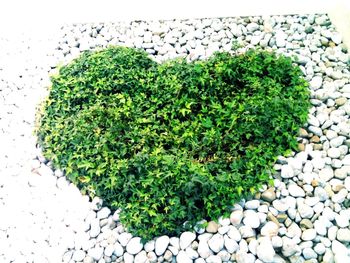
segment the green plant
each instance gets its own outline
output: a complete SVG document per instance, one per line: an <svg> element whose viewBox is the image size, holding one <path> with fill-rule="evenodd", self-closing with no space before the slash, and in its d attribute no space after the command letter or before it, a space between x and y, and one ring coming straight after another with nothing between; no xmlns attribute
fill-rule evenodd
<svg viewBox="0 0 350 263"><path fill-rule="evenodd" d="M151 59L143 51L120 47L112 47L98 52L87 52L68 65L61 68L58 75L53 77L51 91L41 113L38 137L46 157L53 161L54 165L65 170L67 177L85 193L102 197L107 205L113 209L122 208L121 220L129 231L146 239L162 234L176 234L203 218L212 219L227 214L234 201L253 193L263 184L271 181L270 176L277 156L297 147L295 138L299 127L306 122L309 105L307 84L299 68L293 65L292 59L263 51L250 50L243 54L217 53L208 60L189 63L182 59L170 61L159 65Z"/></svg>

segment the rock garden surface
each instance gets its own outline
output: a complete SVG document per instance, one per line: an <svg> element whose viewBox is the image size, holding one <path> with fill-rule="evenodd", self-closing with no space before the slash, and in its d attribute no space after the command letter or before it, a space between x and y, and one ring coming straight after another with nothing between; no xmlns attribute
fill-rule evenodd
<svg viewBox="0 0 350 263"><path fill-rule="evenodd" d="M349 151L350 141L350 57L342 43L340 37L326 15L310 15L306 16L283 16L188 20L178 21L67 25L61 28L55 38L41 42L31 39L16 42L0 37L1 46L6 47L0 50L0 140L1 144L0 165L0 262L181 262L350 262L350 155ZM118 211L113 213L97 198L90 200L65 178L63 172L53 169L51 163L43 157L33 134L36 104L48 94L49 74L54 73L56 65L69 62L83 51L113 45L127 46L145 49L155 60L160 61L184 55L190 60L207 58L215 51L231 49L233 40L242 45L239 51L258 46L298 57L298 63L310 84L312 106L307 124L299 131L299 151L285 157L279 157L275 166L274 187L265 187L251 200L243 200L235 205L229 218L220 218L217 223L212 220L205 229L198 228L175 237L161 236L142 245L139 238L127 233L119 221Z"/></svg>

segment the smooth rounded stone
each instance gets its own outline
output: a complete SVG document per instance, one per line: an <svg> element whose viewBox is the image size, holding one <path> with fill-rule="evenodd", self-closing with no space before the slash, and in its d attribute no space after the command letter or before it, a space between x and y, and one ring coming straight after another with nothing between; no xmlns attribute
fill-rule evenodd
<svg viewBox="0 0 350 263"><path fill-rule="evenodd" d="M114 252L114 247L113 245L110 245L106 246L106 247L104 251L104 255L108 257L111 257Z"/></svg>
<svg viewBox="0 0 350 263"><path fill-rule="evenodd" d="M314 134L314 135L321 136L323 135L323 132L321 128L314 126L309 126L308 128L310 132Z"/></svg>
<svg viewBox="0 0 350 263"><path fill-rule="evenodd" d="M273 187L271 187L269 188L261 194L261 198L266 201L269 202L271 202L275 200L276 199L276 195L275 191Z"/></svg>
<svg viewBox="0 0 350 263"><path fill-rule="evenodd" d="M150 263L151 262L157 262L157 258L156 254L152 251L147 253L147 257Z"/></svg>
<svg viewBox="0 0 350 263"><path fill-rule="evenodd" d="M230 260L231 256L229 252L225 250L222 250L216 255L220 257L221 261L226 262Z"/></svg>
<svg viewBox="0 0 350 263"><path fill-rule="evenodd" d="M311 248L307 248L303 249L302 253L304 258L307 260L312 259L316 259L317 257L317 253Z"/></svg>
<svg viewBox="0 0 350 263"><path fill-rule="evenodd" d="M144 249L146 252L150 252L154 250L155 248L156 241L155 240L151 240L147 242L144 245ZM163 240L161 240L158 242L163 243ZM163 236L162 236L157 239L162 238L163 238ZM164 243L166 243L166 240L164 240ZM169 242L169 240L167 245L168 247Z"/></svg>
<svg viewBox="0 0 350 263"><path fill-rule="evenodd" d="M83 261L83 263L94 263L95 262L93 258L89 256L86 256Z"/></svg>
<svg viewBox="0 0 350 263"><path fill-rule="evenodd" d="M198 222L194 227L194 229L197 234L201 234L205 232L206 230L204 226L204 224L207 224L207 221L206 220L202 220Z"/></svg>
<svg viewBox="0 0 350 263"><path fill-rule="evenodd" d="M121 233L118 237L118 240L120 244L124 247L126 247L129 241L131 240L132 236L130 233L125 232Z"/></svg>
<svg viewBox="0 0 350 263"><path fill-rule="evenodd" d="M243 211L239 210L237 210L233 211L230 215L230 220L233 225L239 225L241 222L243 218ZM215 232L209 232L207 228L207 232L212 233L217 233Z"/></svg>
<svg viewBox="0 0 350 263"><path fill-rule="evenodd" d="M281 248L283 244L282 238L279 236L273 236L271 239L271 243L274 248Z"/></svg>
<svg viewBox="0 0 350 263"><path fill-rule="evenodd" d="M325 253L326 249L326 247L322 244L324 243L317 243L314 247L314 251L319 255L323 255Z"/></svg>
<svg viewBox="0 0 350 263"><path fill-rule="evenodd" d="M316 238L317 233L315 229L307 229L303 231L301 237L302 240L307 241L312 240Z"/></svg>
<svg viewBox="0 0 350 263"><path fill-rule="evenodd" d="M145 250L147 251L149 252L155 250L156 255L161 256L166 250L169 244L170 240L171 239L167 236L165 235L156 239L155 244L154 243L152 244L154 245L146 243L145 246ZM146 245L148 244L147 249L147 250L146 249ZM181 247L181 242L180 245Z"/></svg>
<svg viewBox="0 0 350 263"><path fill-rule="evenodd" d="M331 249L326 249L326 250L323 257L323 262L334 262L334 255Z"/></svg>
<svg viewBox="0 0 350 263"><path fill-rule="evenodd" d="M192 232L183 232L180 237L180 248L184 250L186 248L196 239L196 234Z"/></svg>
<svg viewBox="0 0 350 263"><path fill-rule="evenodd" d="M309 206L303 203L302 203L298 205L297 210L299 213L302 219L303 218L311 218L314 214L314 210Z"/></svg>
<svg viewBox="0 0 350 263"><path fill-rule="evenodd" d="M187 247L185 250L186 254L192 259L194 259L198 258L199 254L198 255L197 251L190 247Z"/></svg>
<svg viewBox="0 0 350 263"><path fill-rule="evenodd" d="M214 234L212 238L208 241L208 244L210 248L213 252L218 253L224 246L224 237L222 235L218 234Z"/></svg>
<svg viewBox="0 0 350 263"><path fill-rule="evenodd" d="M170 240L170 244L175 247L179 249L180 249L180 239L177 237L171 237ZM207 235L209 235L211 238L211 234L208 234ZM202 236L206 235L206 233L205 235L204 233Z"/></svg>
<svg viewBox="0 0 350 263"><path fill-rule="evenodd" d="M72 260L79 262L77 261L83 261L84 257L85 259L86 253L86 252L82 250L78 250L74 251L74 252L72 256Z"/></svg>
<svg viewBox="0 0 350 263"><path fill-rule="evenodd" d="M251 201L247 201L244 206L245 206L246 209L251 209L253 210L258 208L260 204L260 201L258 200L249 200Z"/></svg>
<svg viewBox="0 0 350 263"><path fill-rule="evenodd" d="M213 254L213 253L210 249L208 244L207 241L201 240L199 243L197 251L200 257L202 258L206 258Z"/></svg>
<svg viewBox="0 0 350 263"><path fill-rule="evenodd" d="M346 228L341 228L339 229L338 229L336 237L340 242L350 242L350 230Z"/></svg>
<svg viewBox="0 0 350 263"><path fill-rule="evenodd" d="M277 199L272 202L273 207L279 211L280 212L284 212L288 210L289 206L289 205L286 199Z"/></svg>
<svg viewBox="0 0 350 263"><path fill-rule="evenodd" d="M331 226L328 230L327 234L328 238L328 239L332 241L336 239L337 231L338 231L338 227L336 226Z"/></svg>
<svg viewBox="0 0 350 263"><path fill-rule="evenodd" d="M350 166L346 165L348 166L344 166L339 169L336 169L334 173L335 178L342 179L346 179L347 177L350 173Z"/></svg>
<svg viewBox="0 0 350 263"><path fill-rule="evenodd" d="M166 250L164 254L164 259L167 261L171 261L172 257L173 257L173 253L169 250ZM177 256L178 252L178 250L176 254ZM198 258L198 254L197 252L197 256ZM188 254L187 251L186 253Z"/></svg>
<svg viewBox="0 0 350 263"><path fill-rule="evenodd" d="M288 228L286 235L286 236L292 238L296 238L294 237L300 238L302 234L302 230L300 228L297 224L293 222Z"/></svg>
<svg viewBox="0 0 350 263"><path fill-rule="evenodd" d="M303 189L297 185L295 184L289 184L288 187L289 194L294 197L304 197L305 195L305 193Z"/></svg>
<svg viewBox="0 0 350 263"><path fill-rule="evenodd" d="M256 250L259 243L258 240L254 239L252 239L249 241L248 248L248 252L249 250L252 254L256 255Z"/></svg>
<svg viewBox="0 0 350 263"><path fill-rule="evenodd" d="M171 253L175 256L178 254L179 250L179 249L173 246L168 246L168 250L172 252Z"/></svg>
<svg viewBox="0 0 350 263"><path fill-rule="evenodd" d="M233 239L230 238L226 235L224 235L224 246L228 252L232 254L233 253L238 250L239 246L237 242Z"/></svg>
<svg viewBox="0 0 350 263"><path fill-rule="evenodd" d="M90 224L90 232L89 230L90 237L94 238L98 236L99 235L101 230L100 226L100 222L99 219L93 219Z"/></svg>
<svg viewBox="0 0 350 263"><path fill-rule="evenodd" d="M269 221L261 228L260 233L262 236L266 236L271 237L276 236L278 234L279 226L275 222Z"/></svg>
<svg viewBox="0 0 350 263"><path fill-rule="evenodd" d="M266 262L273 262L273 259L275 255L275 251L273 247L269 238L260 238L259 243L259 244L256 249L256 252L257 256L261 261Z"/></svg>
<svg viewBox="0 0 350 263"><path fill-rule="evenodd" d="M219 226L215 221L210 221L207 226L206 229L207 232L210 233L217 233Z"/></svg>
<svg viewBox="0 0 350 263"><path fill-rule="evenodd" d="M258 215L259 214L252 210L246 210L244 213L244 215L243 224L252 228L258 228L260 225L260 220Z"/></svg>
<svg viewBox="0 0 350 263"><path fill-rule="evenodd" d="M104 250L104 248L99 246L95 246L97 247L92 248L88 251L88 255L93 258L93 259L97 261L100 260L103 254Z"/></svg>
<svg viewBox="0 0 350 263"><path fill-rule="evenodd" d="M249 250L247 241L244 239L242 239L239 243L239 251L248 252Z"/></svg>
<svg viewBox="0 0 350 263"><path fill-rule="evenodd" d="M326 201L329 197L327 191L324 189L320 187L316 187L314 191L315 198L316 197L318 197L321 202L322 202Z"/></svg>
<svg viewBox="0 0 350 263"><path fill-rule="evenodd" d="M237 263L255 263L256 261L256 259L254 255L253 254L240 251L239 250L236 254L236 258L235 259Z"/></svg>
<svg viewBox="0 0 350 263"><path fill-rule="evenodd" d="M230 229L229 225L227 225L225 226L219 227L218 232L218 233L222 235L226 234L229 230Z"/></svg>
<svg viewBox="0 0 350 263"><path fill-rule="evenodd" d="M135 256L134 261L136 263L145 263L149 260L148 259L146 251L143 250Z"/></svg>
<svg viewBox="0 0 350 263"><path fill-rule="evenodd" d="M186 253L186 252L182 250L181 249L176 257L176 262L183 263L192 263L193 261Z"/></svg>
<svg viewBox="0 0 350 263"><path fill-rule="evenodd" d="M311 162L314 168L315 169L319 169L319 170L325 167L325 159L321 157L316 157L312 159Z"/></svg>
<svg viewBox="0 0 350 263"><path fill-rule="evenodd" d="M349 215L343 212L344 211L346 211L344 210L342 211L340 211L339 214L335 214L335 219L337 226L341 228L345 228L349 226L350 222L348 221L350 220Z"/></svg>
<svg viewBox="0 0 350 263"><path fill-rule="evenodd" d="M339 254L335 254L334 258L334 262L337 263L350 262L350 256L345 254L343 254L337 253Z"/></svg>
<svg viewBox="0 0 350 263"><path fill-rule="evenodd" d="M213 255L209 256L206 260L207 263L221 263L222 261L221 257L217 255Z"/></svg>
<svg viewBox="0 0 350 263"><path fill-rule="evenodd" d="M134 256L126 252L123 254L124 263L133 263L134 261Z"/></svg>
<svg viewBox="0 0 350 263"><path fill-rule="evenodd" d="M143 246L142 241L141 243L141 238L137 237L133 237L127 244L126 249L127 252L132 255L136 255L137 254L142 250Z"/></svg>
<svg viewBox="0 0 350 263"><path fill-rule="evenodd" d="M309 229L313 228L313 222L312 224L311 220L307 219L302 219L299 224L300 226L301 227L305 229Z"/></svg>
<svg viewBox="0 0 350 263"><path fill-rule="evenodd" d="M339 254L346 255L348 254L348 250L346 246L340 242L336 240L333 240L332 242L331 249L332 247L332 252L335 254Z"/></svg>
<svg viewBox="0 0 350 263"><path fill-rule="evenodd" d="M321 88L323 80L324 79L320 76L314 76L310 82L310 88L314 90L316 90L320 88Z"/></svg>
<svg viewBox="0 0 350 263"><path fill-rule="evenodd" d="M113 253L118 257L122 256L124 252L124 250L122 246L122 245L117 242L114 244L114 251Z"/></svg>
<svg viewBox="0 0 350 263"><path fill-rule="evenodd" d="M332 168L330 166L326 166L325 168L319 171L319 177L322 181L327 182L334 177L334 173Z"/></svg>
<svg viewBox="0 0 350 263"><path fill-rule="evenodd" d="M205 259L201 258L197 258L194 262L195 263L206 263Z"/></svg>
<svg viewBox="0 0 350 263"><path fill-rule="evenodd" d="M345 178L344 183L345 188L350 192L350 177L346 177L348 178Z"/></svg>
<svg viewBox="0 0 350 263"><path fill-rule="evenodd" d="M239 230L234 226L230 226L230 228L228 232L227 231L227 236L232 239L238 242L240 241L242 237L241 238L241 234Z"/></svg>
<svg viewBox="0 0 350 263"><path fill-rule="evenodd" d="M290 257L301 252L301 250L299 246L298 247L297 242L296 240L285 237L282 237L282 241L283 243L282 248L282 252L283 256L288 257Z"/></svg>
<svg viewBox="0 0 350 263"><path fill-rule="evenodd" d="M245 238L254 237L256 235L255 230L248 226L241 226L239 229L239 231L242 237Z"/></svg>
<svg viewBox="0 0 350 263"><path fill-rule="evenodd" d="M327 155L331 158L335 158L335 159L340 157L341 154L339 148L332 148L334 147L330 148L327 151Z"/></svg>
<svg viewBox="0 0 350 263"><path fill-rule="evenodd" d="M106 207L103 207L102 209L97 212L97 218L99 219L103 219L108 217L111 213L110 209Z"/></svg>
<svg viewBox="0 0 350 263"><path fill-rule="evenodd" d="M295 173L294 175L294 171L292 167L293 166L286 164L288 165L282 165L281 170L281 177L285 179L291 178L294 177Z"/></svg>

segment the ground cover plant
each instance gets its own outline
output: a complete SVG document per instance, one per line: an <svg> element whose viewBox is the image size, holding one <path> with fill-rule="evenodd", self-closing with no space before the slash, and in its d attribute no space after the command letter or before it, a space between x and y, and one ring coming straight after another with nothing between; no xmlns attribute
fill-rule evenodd
<svg viewBox="0 0 350 263"><path fill-rule="evenodd" d="M46 157L53 161L54 165L64 170L67 177L85 193L103 198L105 204L114 209L121 208L120 219L130 232L145 239L164 234L177 234L201 219L215 219L227 213L235 201L254 192L263 184L271 181L270 177L276 157L296 147L296 136L299 128L306 122L309 105L309 97L307 85L299 68L293 65L291 58L259 50L250 50L243 54L217 53L207 60L190 63L183 59L173 60L160 64L152 60L144 51L122 47L111 47L97 52L87 52L69 64L60 68L59 74L53 77L50 94L43 106L38 131L38 137Z"/></svg>

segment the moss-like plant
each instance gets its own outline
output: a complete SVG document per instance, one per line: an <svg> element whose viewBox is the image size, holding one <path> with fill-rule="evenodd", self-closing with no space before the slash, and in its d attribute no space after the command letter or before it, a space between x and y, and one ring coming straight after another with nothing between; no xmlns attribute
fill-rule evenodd
<svg viewBox="0 0 350 263"><path fill-rule="evenodd" d="M113 209L122 208L121 220L131 233L147 239L163 234L176 234L200 219L207 218L215 219L227 213L235 201L256 191L261 185L270 181L270 177L276 157L297 146L295 138L299 127L306 123L309 104L309 96L307 85L299 68L293 65L291 58L267 52L250 50L244 54L217 53L206 61L187 62L183 59L157 64L143 51L121 47L112 47L96 52L87 52L68 65L61 68L58 75L52 78L52 87L41 117L38 136L46 157L53 161L54 165L64 170L68 178L85 193L103 198L106 205Z"/></svg>

